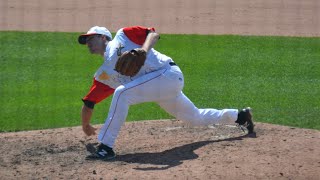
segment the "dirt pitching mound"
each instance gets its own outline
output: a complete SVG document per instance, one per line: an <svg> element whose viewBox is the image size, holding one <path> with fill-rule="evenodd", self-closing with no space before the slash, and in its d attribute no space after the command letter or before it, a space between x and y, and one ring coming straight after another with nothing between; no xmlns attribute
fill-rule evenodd
<svg viewBox="0 0 320 180"><path fill-rule="evenodd" d="M320 131L300 129L257 123L257 137L247 137L238 127L218 125L206 127L190 127L179 121L165 120L167 121L146 121L126 123L122 129L115 147L118 156L111 162L85 160L85 157L97 143L96 139L85 137L80 127L11 133L0 133L0 169L1 179L99 179L318 179L320 166Z"/></svg>

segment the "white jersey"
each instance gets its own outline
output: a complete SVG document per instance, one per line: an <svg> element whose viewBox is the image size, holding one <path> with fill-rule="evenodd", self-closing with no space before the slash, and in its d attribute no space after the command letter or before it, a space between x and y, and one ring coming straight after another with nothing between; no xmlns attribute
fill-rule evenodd
<svg viewBox="0 0 320 180"><path fill-rule="evenodd" d="M172 60L171 58L159 52L152 48L147 54L147 58L144 65L140 70L136 76L132 77L122 75L115 71L115 65L117 61L119 56L124 52L130 50L141 47L141 45L135 43L125 34L124 29L120 29L116 34L113 40L108 43L106 49L104 56L104 62L101 66L96 72L94 77L98 81L109 86L114 89L121 85L125 84L146 74L153 72L162 68L169 64Z"/></svg>

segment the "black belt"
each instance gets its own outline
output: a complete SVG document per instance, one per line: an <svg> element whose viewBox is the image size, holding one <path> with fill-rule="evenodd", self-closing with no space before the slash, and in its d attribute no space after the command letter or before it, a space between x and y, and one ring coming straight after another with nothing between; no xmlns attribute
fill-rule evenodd
<svg viewBox="0 0 320 180"><path fill-rule="evenodd" d="M172 66L176 66L178 65L174 62L169 62L169 65Z"/></svg>

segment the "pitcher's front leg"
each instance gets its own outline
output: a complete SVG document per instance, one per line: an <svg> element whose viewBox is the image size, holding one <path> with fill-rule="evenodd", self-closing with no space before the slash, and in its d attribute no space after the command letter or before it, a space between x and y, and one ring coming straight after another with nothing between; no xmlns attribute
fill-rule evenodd
<svg viewBox="0 0 320 180"><path fill-rule="evenodd" d="M103 126L102 127L98 136L98 141L112 148L118 135L122 125L123 125L126 119L128 112L129 108L129 104L125 87L123 86L119 86L116 90L113 97L108 116Z"/></svg>

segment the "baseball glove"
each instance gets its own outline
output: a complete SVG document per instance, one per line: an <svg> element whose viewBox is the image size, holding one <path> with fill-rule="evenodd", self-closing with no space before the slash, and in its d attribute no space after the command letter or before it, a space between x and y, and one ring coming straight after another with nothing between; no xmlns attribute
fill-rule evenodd
<svg viewBox="0 0 320 180"><path fill-rule="evenodd" d="M140 70L142 66L143 66L146 59L146 51L140 48L137 48L130 51L127 51L120 55L115 66L115 70L119 73L123 75L132 77L136 75Z"/></svg>

